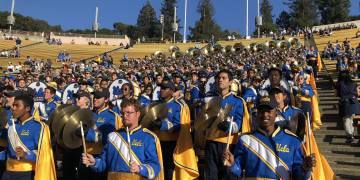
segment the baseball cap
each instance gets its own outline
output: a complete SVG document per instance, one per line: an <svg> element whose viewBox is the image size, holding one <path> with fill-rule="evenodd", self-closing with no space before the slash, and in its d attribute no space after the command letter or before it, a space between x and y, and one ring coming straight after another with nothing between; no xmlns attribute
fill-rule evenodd
<svg viewBox="0 0 360 180"><path fill-rule="evenodd" d="M103 98L103 97L107 99L108 97L109 99L110 94L108 90L109 89L104 89L104 88L100 91L98 90L94 92L94 98L97 99Z"/></svg>
<svg viewBox="0 0 360 180"><path fill-rule="evenodd" d="M258 106L257 107L258 110L268 110L275 109L277 106L278 105L275 99L275 97L271 96L265 96L260 99L260 102Z"/></svg>

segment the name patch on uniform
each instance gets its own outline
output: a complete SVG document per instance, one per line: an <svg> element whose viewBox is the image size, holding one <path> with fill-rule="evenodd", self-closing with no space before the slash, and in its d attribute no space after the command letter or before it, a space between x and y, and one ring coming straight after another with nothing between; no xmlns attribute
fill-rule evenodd
<svg viewBox="0 0 360 180"><path fill-rule="evenodd" d="M168 109L168 113L172 113L172 109Z"/></svg>
<svg viewBox="0 0 360 180"><path fill-rule="evenodd" d="M134 139L132 142L132 146L140 146L138 147L142 146L142 144L141 140Z"/></svg>
<svg viewBox="0 0 360 180"><path fill-rule="evenodd" d="M29 130L22 130L20 134L20 135L25 136L29 136Z"/></svg>
<svg viewBox="0 0 360 180"><path fill-rule="evenodd" d="M98 118L97 121L98 122L102 123L106 121L105 120L104 118Z"/></svg>
<svg viewBox="0 0 360 180"><path fill-rule="evenodd" d="M282 152L289 153L289 148L286 146L288 145L276 144L276 148L278 152Z"/></svg>

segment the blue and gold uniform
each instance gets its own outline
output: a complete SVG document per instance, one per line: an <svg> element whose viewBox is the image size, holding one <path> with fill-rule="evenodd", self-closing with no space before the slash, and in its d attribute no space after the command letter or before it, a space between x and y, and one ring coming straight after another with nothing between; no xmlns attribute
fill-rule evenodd
<svg viewBox="0 0 360 180"><path fill-rule="evenodd" d="M297 100L300 104L299 105L304 112L305 113L309 113L310 117L312 113L312 103L311 105L312 98L314 95L314 91L311 85L309 84L304 84L299 87L294 89L294 94Z"/></svg>
<svg viewBox="0 0 360 180"><path fill-rule="evenodd" d="M305 53L307 61L307 64L311 66L313 69L315 79L316 78L317 78L318 67L318 63L317 59L319 54L318 55L318 51L313 49L312 47L310 50L306 50Z"/></svg>
<svg viewBox="0 0 360 180"><path fill-rule="evenodd" d="M59 104L53 99L49 100L51 101L45 101L44 105L45 107L45 109L39 111L40 117L43 117L41 118L47 121L48 119L55 110ZM43 112L44 111L46 112Z"/></svg>
<svg viewBox="0 0 360 180"><path fill-rule="evenodd" d="M220 158L226 147L227 141L227 134L230 126L228 126L227 129L214 129L206 133L212 137L207 136L206 147L205 151L206 157L206 162L205 175L207 179L220 179L224 178L231 179L235 179L231 174L226 171L222 161L220 161L218 157ZM223 110L227 105L231 105L231 110L228 116L233 118L233 122L232 136L230 136L230 144L236 144L239 132L250 132L249 115L246 106L245 101L240 97L236 96L230 92L226 95L222 97L222 100L220 105Z"/></svg>
<svg viewBox="0 0 360 180"><path fill-rule="evenodd" d="M288 127L290 120L299 113L303 113L304 112L300 109L296 107L290 105L286 105L283 109L277 109L277 116L275 120L275 123L279 126L284 128Z"/></svg>
<svg viewBox="0 0 360 180"><path fill-rule="evenodd" d="M9 126L7 134L8 144L6 152L6 170L8 173L4 175L9 178L10 177L16 177L15 173L29 173L34 172L35 179L56 179L55 168L52 149L51 151L50 132L48 126L41 122L34 119L34 117L30 117L22 122L18 121L13 121L16 123ZM24 150L25 154L23 158L19 159L16 155L15 148L20 147Z"/></svg>
<svg viewBox="0 0 360 180"><path fill-rule="evenodd" d="M129 173L131 177L129 164L130 160L134 161L140 166L140 170L139 175L145 178L149 179L153 179L158 176L161 170L161 162L160 164L157 148L158 139L152 132L139 126L131 131L130 130L131 150L131 154L129 148L126 130L122 128L115 132L110 133L108 136L108 144L106 144L100 156L96 160L96 164L90 168L97 172L109 171L108 175L108 179L111 179L112 177L123 178Z"/></svg>
<svg viewBox="0 0 360 180"><path fill-rule="evenodd" d="M285 180L294 179L308 179L310 175L310 172L304 173L303 168L302 169L304 156L302 152L302 146L300 141L294 134L287 130L283 130L278 127L271 136L267 136L259 130L252 133L242 135L239 140L234 149L234 163L230 168L231 173L239 177L259 179L281 179ZM242 174L245 169L246 175Z"/></svg>
<svg viewBox="0 0 360 180"><path fill-rule="evenodd" d="M107 107L104 108L95 112L94 113L95 126L94 129L89 129L86 135L86 141L90 142L87 146L89 147L88 152L92 154L100 154L102 149L102 146L106 144L107 142L107 138L108 134L114 131L120 127L119 123L121 123L121 120L118 114L114 112Z"/></svg>
<svg viewBox="0 0 360 180"><path fill-rule="evenodd" d="M151 104L152 102L151 98L145 94L142 94L139 98L138 100L141 106L144 107L145 107Z"/></svg>

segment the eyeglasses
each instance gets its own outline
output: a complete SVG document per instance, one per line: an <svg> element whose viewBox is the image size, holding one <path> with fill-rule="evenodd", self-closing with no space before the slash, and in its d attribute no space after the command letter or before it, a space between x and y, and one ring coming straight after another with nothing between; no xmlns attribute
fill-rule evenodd
<svg viewBox="0 0 360 180"><path fill-rule="evenodd" d="M136 112L137 111L132 111L134 112L123 112L123 115L126 116L130 115Z"/></svg>

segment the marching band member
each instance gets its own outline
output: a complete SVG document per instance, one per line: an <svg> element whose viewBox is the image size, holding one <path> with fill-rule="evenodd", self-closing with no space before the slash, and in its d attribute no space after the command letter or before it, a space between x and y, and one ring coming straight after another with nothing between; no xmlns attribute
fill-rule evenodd
<svg viewBox="0 0 360 180"><path fill-rule="evenodd" d="M229 168L230 172L238 177L260 179L309 179L311 172L311 168L315 166L316 162L313 155L305 157L303 155L301 142L296 135L287 130L282 129L275 124L277 101L272 97L265 97L259 101L257 121L259 125L258 129L252 133L244 134L240 137L234 149L234 153L232 153L228 150L224 152L223 156L224 160L228 162L227 165ZM243 170L245 170L245 174L243 174Z"/></svg>
<svg viewBox="0 0 360 180"><path fill-rule="evenodd" d="M240 97L236 96L231 93L230 88L231 82L233 78L232 73L228 70L220 70L216 76L216 84L219 92L222 99L221 104L221 108L225 108L226 105L231 105L232 107L229 116L233 118L232 139L230 144L235 144L237 140L237 134L240 132L246 132L250 131L250 126L249 117L245 103L245 101ZM215 133L220 134L215 138L206 140L206 156L205 179L213 179L215 180L224 178L229 179L235 179L235 177L227 171L224 167L223 162L219 158L224 151L226 147L227 139L227 132L229 131L230 123L229 121L224 121L219 124L218 129Z"/></svg>
<svg viewBox="0 0 360 180"><path fill-rule="evenodd" d="M107 138L108 144L106 144L100 156L96 157L90 154L82 154L82 163L90 167L93 171L98 172L108 171L108 180L129 179L139 179L143 178L150 179L157 179L162 180L164 177L162 163L161 150L158 137L146 128L142 128L139 124L140 113L141 105L134 99L130 99L128 100L124 100L121 107L123 114L123 123L124 127L116 131L109 134ZM128 128L130 132L126 132Z"/></svg>
<svg viewBox="0 0 360 180"><path fill-rule="evenodd" d="M152 99L153 101L157 101L160 100L160 93L162 81L164 80L164 75L162 73L158 73L156 76L156 83L153 89L154 89Z"/></svg>
<svg viewBox="0 0 360 180"><path fill-rule="evenodd" d="M294 94L297 100L298 102L299 100L299 106L305 114L308 113L309 113L310 117L312 117L312 112L311 97L315 95L313 89L311 85L306 83L304 75L300 73L296 78L297 86L293 86Z"/></svg>
<svg viewBox="0 0 360 180"><path fill-rule="evenodd" d="M317 79L318 65L318 60L317 62L318 55L318 51L314 49L314 46L312 46L311 45L310 50L306 50L305 53L306 58L308 65L310 65L313 69L315 79L316 77Z"/></svg>
<svg viewBox="0 0 360 180"><path fill-rule="evenodd" d="M91 95L89 93L85 92L78 92L76 96L76 106L77 106L82 109L91 109Z"/></svg>
<svg viewBox="0 0 360 180"><path fill-rule="evenodd" d="M140 99L138 99L142 107L145 107L151 104L152 102L152 98L151 100L152 94L152 86L153 85L149 84L144 86L144 90L140 97L138 98Z"/></svg>
<svg viewBox="0 0 360 180"><path fill-rule="evenodd" d="M180 120L181 104L176 101L173 97L174 92L176 87L172 82L168 80L163 80L161 86L161 101L166 102L168 110L167 117L163 119L153 122L151 129L154 129L155 134L159 137L161 145L163 159L164 161L164 170L165 180L171 180L172 178L175 167L173 156L174 151L180 128Z"/></svg>
<svg viewBox="0 0 360 180"><path fill-rule="evenodd" d="M57 107L59 105L54 99L56 92L56 90L55 89L51 87L46 87L48 88L45 88L44 98L45 102L45 111L44 111L40 109L39 114L40 112L40 116L42 119L43 120L47 121L49 117L50 117L52 113Z"/></svg>
<svg viewBox="0 0 360 180"><path fill-rule="evenodd" d="M17 120L9 126L7 135L8 143L6 154L7 161L6 164L6 170L2 177L3 180L24 179L33 179L37 180L44 179L48 179L52 180L56 179L56 173L50 139L50 132L48 126L41 122L34 119L31 114L34 103L32 96L25 94L16 96L12 107L13 117Z"/></svg>

